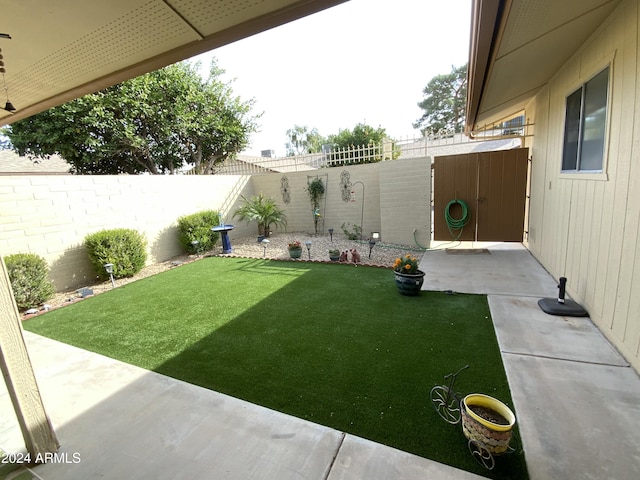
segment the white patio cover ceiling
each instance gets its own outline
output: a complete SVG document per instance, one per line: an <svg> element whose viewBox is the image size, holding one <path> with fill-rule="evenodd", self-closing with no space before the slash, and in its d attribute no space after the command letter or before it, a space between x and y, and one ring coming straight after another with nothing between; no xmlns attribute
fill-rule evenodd
<svg viewBox="0 0 640 480"><path fill-rule="evenodd" d="M469 89L467 109L467 132L482 128L483 124L499 120L522 110L527 103L578 49L617 6L621 0L474 0L469 69Z"/></svg>
<svg viewBox="0 0 640 480"><path fill-rule="evenodd" d="M54 1L30 0L5 0L0 5L0 33L11 35L11 39L0 38L8 97L17 110L12 114L0 108L0 125L8 124L78 97L204 52L341 3L348 0L58 0ZM6 104L4 85L0 83L0 107Z"/></svg>

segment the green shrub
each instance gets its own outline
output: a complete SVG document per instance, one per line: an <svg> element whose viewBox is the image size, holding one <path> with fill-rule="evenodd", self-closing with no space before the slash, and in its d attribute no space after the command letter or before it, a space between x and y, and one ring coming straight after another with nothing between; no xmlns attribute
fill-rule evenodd
<svg viewBox="0 0 640 480"><path fill-rule="evenodd" d="M350 231L349 229L350 223L342 223L341 227L345 236L350 240L357 240L361 238L362 234L362 230L361 226L353 224Z"/></svg>
<svg viewBox="0 0 640 480"><path fill-rule="evenodd" d="M211 228L219 224L219 216L218 212L211 210L206 210L178 218L179 238L181 244L188 253L199 253L208 251L213 249L219 238L219 233L211 231ZM193 244L194 240L198 242L197 248Z"/></svg>
<svg viewBox="0 0 640 480"><path fill-rule="evenodd" d="M113 229L99 231L86 236L84 241L92 264L98 276L104 280L110 278L104 267L105 264L113 263L113 274L114 278L130 277L136 274L145 266L146 258L146 241L143 235L133 229Z"/></svg>
<svg viewBox="0 0 640 480"><path fill-rule="evenodd" d="M53 284L48 277L49 269L45 259L35 254L25 253L9 255L4 258L13 292L18 308L22 310L36 307L40 305L50 298L55 291Z"/></svg>

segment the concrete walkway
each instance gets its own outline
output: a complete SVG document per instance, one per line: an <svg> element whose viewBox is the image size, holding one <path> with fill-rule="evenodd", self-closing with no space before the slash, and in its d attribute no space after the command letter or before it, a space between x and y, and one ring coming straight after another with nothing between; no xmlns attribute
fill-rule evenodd
<svg viewBox="0 0 640 480"><path fill-rule="evenodd" d="M514 402L531 479L640 479L640 378L588 318L576 318L546 315L536 304L540 298L558 296L557 283L521 244L474 244L471 252L469 246L460 252L432 251L426 253L420 267L426 273L424 289L488 294L488 299Z"/></svg>
<svg viewBox="0 0 640 480"><path fill-rule="evenodd" d="M275 480L302 479L469 479L481 477L290 416L25 332L27 343L45 403L62 446L55 463L40 465L22 474L21 479L173 479L178 478L271 479ZM426 252L420 268L428 272L423 289L479 293L487 293L510 385L532 479L581 478L640 479L640 406L640 380L587 318L575 319L548 316L537 309L537 298L558 295L555 282L522 246L489 246L489 253L467 253ZM0 448L13 453L24 449L4 383L0 383Z"/></svg>

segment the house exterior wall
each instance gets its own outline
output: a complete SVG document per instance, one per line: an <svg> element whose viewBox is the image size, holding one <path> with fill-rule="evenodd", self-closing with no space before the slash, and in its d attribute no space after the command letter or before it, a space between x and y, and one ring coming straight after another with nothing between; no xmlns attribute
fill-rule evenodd
<svg viewBox="0 0 640 480"><path fill-rule="evenodd" d="M323 234L331 227L336 235L342 235L341 224L363 225L363 238L368 238L373 230L381 232L383 242L414 245L413 228L420 228L428 243L430 220L430 157L411 159L287 174L185 176L1 176L0 184L0 254L35 253L45 258L51 268L51 277L57 290L62 291L84 286L94 278L95 274L83 244L86 235L103 229L132 228L144 234L148 243L148 263L163 262L184 252L178 241L177 219L181 216L209 209L221 211L225 223L236 225L229 235L231 239L257 234L257 223L241 222L232 213L242 204L241 196L250 197L261 192L276 199L287 215L287 232L314 232L310 200L305 189L308 180L318 176L326 183L326 202L321 207L324 223ZM356 201L342 201L341 179L346 172L349 176ZM282 179L287 176L291 201L286 205L281 194Z"/></svg>
<svg viewBox="0 0 640 480"><path fill-rule="evenodd" d="M640 13L638 0L624 0L614 12L538 94L527 108L527 117L537 125L532 142L531 200L527 246L554 277L566 276L568 280L567 292L588 310L593 321L636 369L640 369L640 289L640 132L637 127L640 123L640 66L638 62ZM604 173L599 175L582 174L566 175L561 172L566 96L592 77L610 63L608 127Z"/></svg>

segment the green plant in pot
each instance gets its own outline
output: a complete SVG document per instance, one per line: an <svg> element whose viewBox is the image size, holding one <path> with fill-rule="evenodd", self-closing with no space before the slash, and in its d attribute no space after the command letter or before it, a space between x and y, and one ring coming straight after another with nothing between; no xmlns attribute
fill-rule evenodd
<svg viewBox="0 0 640 480"><path fill-rule="evenodd" d="M416 296L420 294L420 291L424 281L424 273L418 269L418 259L409 254L404 256L396 259L393 266L396 286L402 295L411 296Z"/></svg>
<svg viewBox="0 0 640 480"><path fill-rule="evenodd" d="M233 218L239 218L240 220L250 222L255 220L258 224L258 234L264 237L269 237L270 233L271 225L280 226L286 226L286 216L283 210L278 206L273 198L266 197L261 192L259 195L248 198L241 194L242 205L233 213Z"/></svg>
<svg viewBox="0 0 640 480"><path fill-rule="evenodd" d="M337 249L330 249L329 252L329 257L331 261L339 261L341 251Z"/></svg>

